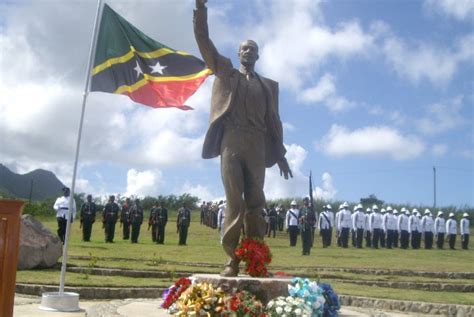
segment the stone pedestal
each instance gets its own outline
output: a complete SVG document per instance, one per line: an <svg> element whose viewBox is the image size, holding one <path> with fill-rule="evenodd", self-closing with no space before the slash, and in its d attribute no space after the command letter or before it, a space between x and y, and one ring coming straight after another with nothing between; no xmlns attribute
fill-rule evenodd
<svg viewBox="0 0 474 317"><path fill-rule="evenodd" d="M198 282L207 282L211 284L215 287L220 287L227 292L235 289L248 291L254 294L265 304L272 299L279 296L288 296L288 284L290 284L292 279L291 277L254 278L247 275L240 275L236 277L223 277L217 274L195 274L190 277Z"/></svg>

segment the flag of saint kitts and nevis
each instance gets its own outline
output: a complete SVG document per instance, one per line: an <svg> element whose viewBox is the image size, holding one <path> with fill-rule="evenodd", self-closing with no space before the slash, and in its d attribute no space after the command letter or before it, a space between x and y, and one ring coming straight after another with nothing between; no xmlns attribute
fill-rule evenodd
<svg viewBox="0 0 474 317"><path fill-rule="evenodd" d="M193 109L183 103L197 90L211 72L202 60L184 52L174 50L152 39L143 33L105 4L103 8L97 42L90 90L126 95L136 102L156 108L169 107L175 107L185 110Z"/></svg>

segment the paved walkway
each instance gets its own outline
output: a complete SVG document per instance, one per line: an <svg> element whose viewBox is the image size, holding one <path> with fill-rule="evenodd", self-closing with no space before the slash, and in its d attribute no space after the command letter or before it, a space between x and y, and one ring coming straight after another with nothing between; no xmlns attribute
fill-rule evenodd
<svg viewBox="0 0 474 317"><path fill-rule="evenodd" d="M80 305L81 311L69 313L45 311L38 309L41 299L40 297L21 295L17 294L15 298L14 317L81 317L85 316L90 317L117 317L121 316L154 317L170 317L170 315L160 308L161 300L139 299L116 300L106 301L80 301ZM375 310L347 307L343 307L340 313L340 317L359 316L390 317L424 316L425 317L430 315L411 314L387 312Z"/></svg>

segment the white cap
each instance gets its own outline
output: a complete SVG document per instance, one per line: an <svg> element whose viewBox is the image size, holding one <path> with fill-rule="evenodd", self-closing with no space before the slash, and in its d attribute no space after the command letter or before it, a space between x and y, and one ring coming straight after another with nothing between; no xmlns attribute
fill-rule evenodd
<svg viewBox="0 0 474 317"><path fill-rule="evenodd" d="M408 210L404 207L402 207L401 210L401 212L405 212Z"/></svg>
<svg viewBox="0 0 474 317"><path fill-rule="evenodd" d="M381 213L385 213L386 211L383 207L381 210Z"/></svg>
<svg viewBox="0 0 474 317"><path fill-rule="evenodd" d="M379 209L377 205L375 203L372 208L373 210L377 209L378 210Z"/></svg>
<svg viewBox="0 0 474 317"><path fill-rule="evenodd" d="M429 209L425 209L424 214L427 215L425 214L430 214L431 213Z"/></svg>
<svg viewBox="0 0 474 317"><path fill-rule="evenodd" d="M355 210L357 210L361 209L362 211L363 207L361 204L358 204L355 208Z"/></svg>
<svg viewBox="0 0 474 317"><path fill-rule="evenodd" d="M454 213L451 212L449 215L449 217L454 217Z"/></svg>
<svg viewBox="0 0 474 317"><path fill-rule="evenodd" d="M343 208L345 208L349 207L348 203L346 202L345 201L342 205Z"/></svg>
<svg viewBox="0 0 474 317"><path fill-rule="evenodd" d="M413 208L412 212L413 214L418 213L418 210L415 208Z"/></svg>
<svg viewBox="0 0 474 317"><path fill-rule="evenodd" d="M386 211L393 211L392 207L390 206L389 205L386 209Z"/></svg>
<svg viewBox="0 0 474 317"><path fill-rule="evenodd" d="M407 209L406 208L405 213L406 215L410 215L410 211Z"/></svg>
<svg viewBox="0 0 474 317"><path fill-rule="evenodd" d="M394 209L393 213L396 214L398 214L398 210L396 209Z"/></svg>
<svg viewBox="0 0 474 317"><path fill-rule="evenodd" d="M329 211L329 209L332 210L332 206L329 204L327 204L326 207Z"/></svg>
<svg viewBox="0 0 474 317"><path fill-rule="evenodd" d="M297 203L294 199L291 203L291 206L296 206L297 204Z"/></svg>
<svg viewBox="0 0 474 317"><path fill-rule="evenodd" d="M469 217L469 214L465 212L464 214L463 212L463 217Z"/></svg>
<svg viewBox="0 0 474 317"><path fill-rule="evenodd" d="M367 208L366 211L368 213L370 213L372 211L371 208Z"/></svg>
<svg viewBox="0 0 474 317"><path fill-rule="evenodd" d="M443 211L438 211L437 216L444 215Z"/></svg>

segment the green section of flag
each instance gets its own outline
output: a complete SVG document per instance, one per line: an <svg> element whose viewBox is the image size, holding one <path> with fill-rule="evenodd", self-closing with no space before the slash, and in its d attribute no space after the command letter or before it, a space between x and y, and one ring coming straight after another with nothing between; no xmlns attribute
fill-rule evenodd
<svg viewBox="0 0 474 317"><path fill-rule="evenodd" d="M123 56L131 51L132 45L136 51L143 52L151 52L163 48L168 48L168 47L150 38L124 19L106 4L104 4L100 26L100 29L97 40L96 53L94 63L94 67L99 65L112 58L117 58Z"/></svg>

